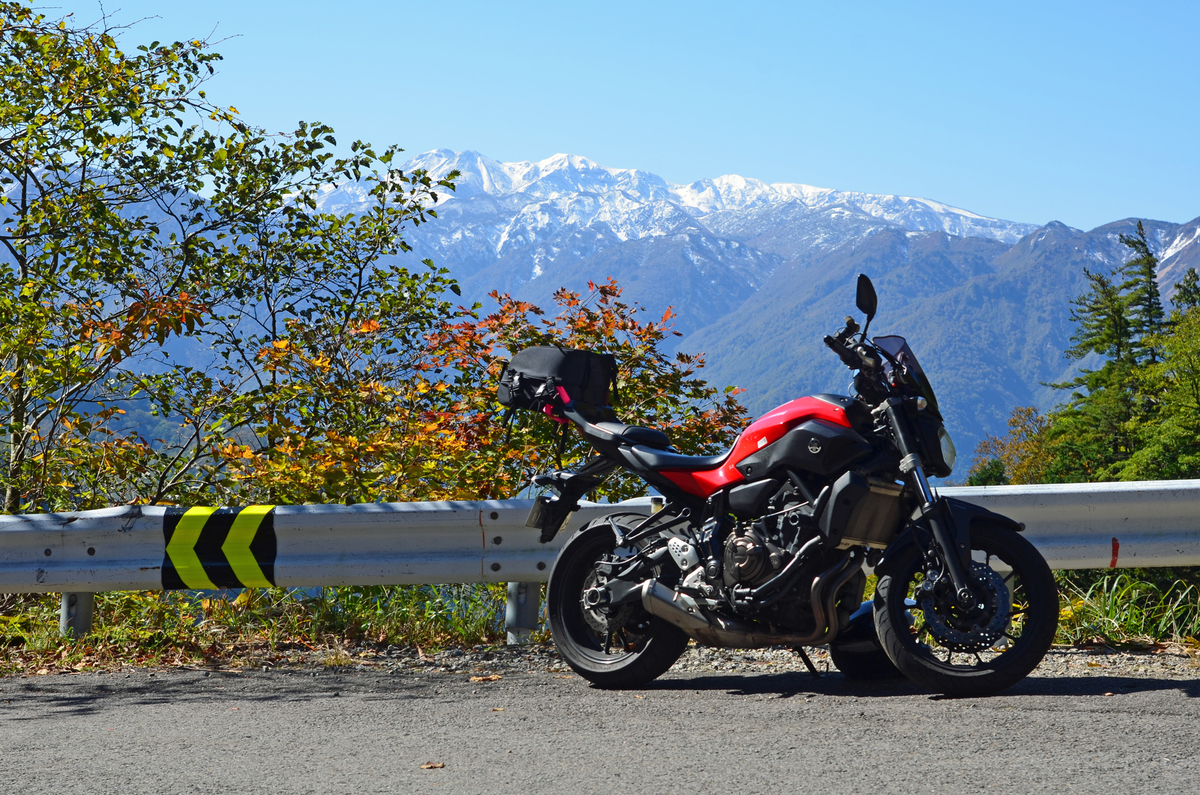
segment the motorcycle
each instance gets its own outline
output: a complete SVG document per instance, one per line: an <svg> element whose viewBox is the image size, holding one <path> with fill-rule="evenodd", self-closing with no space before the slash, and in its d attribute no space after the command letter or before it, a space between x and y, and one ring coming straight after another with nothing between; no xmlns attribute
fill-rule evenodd
<svg viewBox="0 0 1200 795"><path fill-rule="evenodd" d="M1021 534L1024 526L1007 517L935 492L927 478L950 476L956 453L929 381L905 339L897 336L866 338L877 309L877 295L869 277L859 275L856 305L867 318L861 330L853 317L823 341L853 373L854 398L820 393L786 403L749 424L724 455L683 456L661 430L623 424L608 403L608 386L615 386L616 363L612 356L542 346L515 353L500 381L499 400L510 407L535 409L580 431L593 450L581 467L538 475L533 482L549 492L538 499L528 521L548 543L566 524L582 498L618 467L636 474L663 497L662 507L649 515L620 511L591 522L573 534L558 554L548 581L547 602L552 637L562 657L580 675L601 688L639 687L667 671L692 641L714 647L793 647L815 675L804 647L828 644L833 663L849 679L903 675L928 690L952 696L980 696L1012 686L1036 667L1052 643L1058 620L1058 595L1052 574L1039 552ZM863 601L869 568L877 579L872 600Z"/></svg>

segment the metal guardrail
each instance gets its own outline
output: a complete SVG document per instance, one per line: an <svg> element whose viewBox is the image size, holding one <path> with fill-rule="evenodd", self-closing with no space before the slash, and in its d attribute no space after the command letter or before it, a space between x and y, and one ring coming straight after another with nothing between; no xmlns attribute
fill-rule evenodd
<svg viewBox="0 0 1200 795"><path fill-rule="evenodd" d="M537 584L546 580L558 548L571 533L563 532L550 544L539 544L537 530L523 526L533 500L248 507L240 509L176 508L133 506L66 514L0 516L0 592L63 592L63 627L80 631L90 627L91 594L106 591L281 586L285 587L504 582L511 584L507 627L518 638L537 623ZM1200 480L1155 482L943 488L940 493L964 499L1024 522L1028 536L1055 569L1200 565ZM650 511L649 497L612 505L587 504L570 520L571 529L614 510Z"/></svg>
<svg viewBox="0 0 1200 795"><path fill-rule="evenodd" d="M0 516L0 593L232 588L274 586L291 587L545 581L566 532L549 544L538 543L540 531L523 526L534 500L389 503L349 505L251 506L242 509L176 508L132 506L74 513ZM617 509L650 512L649 497L614 505L587 505L571 518L572 527Z"/></svg>
<svg viewBox="0 0 1200 795"><path fill-rule="evenodd" d="M130 506L73 513L0 516L0 593L62 593L61 628L78 635L90 631L94 593L109 591L188 589L200 590L268 586L293 587L508 582L510 587L506 623L510 642L518 642L538 627L540 583L546 580L559 547L570 533L563 533L550 544L539 543L540 531L523 526L534 500L392 503L350 505L258 506L230 509ZM649 513L652 501L647 497L612 505L586 504L570 520L574 527L618 509Z"/></svg>
<svg viewBox="0 0 1200 795"><path fill-rule="evenodd" d="M938 491L1009 516L1026 525L1025 536L1037 547L1053 569L1134 568L1200 565L1200 480L946 488Z"/></svg>

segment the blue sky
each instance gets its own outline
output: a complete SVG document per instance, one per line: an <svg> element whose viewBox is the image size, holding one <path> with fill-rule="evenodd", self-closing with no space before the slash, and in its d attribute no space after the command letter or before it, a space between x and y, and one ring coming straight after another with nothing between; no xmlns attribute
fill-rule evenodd
<svg viewBox="0 0 1200 795"><path fill-rule="evenodd" d="M412 154L434 148L472 149L499 160L538 160L559 152L584 155L606 166L643 169L680 183L731 173L777 182L931 198L990 216L1039 224L1053 219L1084 229L1130 216L1180 222L1199 216L1200 4L1180 2L1109 3L641 2L269 2L213 0L185 4L108 0L104 10L119 23L144 19L123 35L125 45L209 36L226 59L209 87L210 99L237 107L248 122L274 130L291 130L299 119L330 123L344 142L357 137L381 145L396 142ZM60 8L83 22L100 17L96 0L67 0Z"/></svg>

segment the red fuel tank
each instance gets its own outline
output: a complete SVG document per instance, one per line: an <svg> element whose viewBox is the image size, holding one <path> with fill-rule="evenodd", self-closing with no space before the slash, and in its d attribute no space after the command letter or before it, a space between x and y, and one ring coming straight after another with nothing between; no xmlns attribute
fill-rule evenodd
<svg viewBox="0 0 1200 795"><path fill-rule="evenodd" d="M785 434L799 424L811 419L821 419L848 428L852 427L843 407L812 397L803 397L784 404L762 416L745 429L735 441L732 452L720 468L705 471L665 470L659 472L686 493L707 498L722 488L745 480L736 467L743 459L780 439Z"/></svg>

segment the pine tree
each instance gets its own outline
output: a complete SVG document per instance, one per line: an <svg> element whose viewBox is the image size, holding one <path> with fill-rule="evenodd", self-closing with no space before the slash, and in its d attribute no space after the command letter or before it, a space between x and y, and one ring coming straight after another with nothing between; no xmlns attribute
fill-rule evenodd
<svg viewBox="0 0 1200 795"><path fill-rule="evenodd" d="M1089 290L1072 302L1071 319L1078 325L1065 356L1073 362L1095 353L1105 360L1100 369L1081 369L1079 377L1055 387L1074 389L1069 402L1055 413L1051 437L1062 453L1048 471L1054 478L1100 480L1118 477L1124 463L1138 451L1139 428L1153 422L1162 406L1149 375L1161 360L1164 335L1169 329L1157 284L1158 259L1149 245L1143 223L1138 221L1134 235L1120 235L1121 242L1132 251L1132 258L1119 267L1111 277L1085 270Z"/></svg>
<svg viewBox="0 0 1200 795"><path fill-rule="evenodd" d="M1135 235L1120 234L1120 241L1131 250L1135 256L1120 267L1119 272L1125 279L1119 287L1122 299L1128 308L1127 315L1132 335L1132 353L1138 362L1156 363L1161 357L1161 351L1155 341L1165 328L1166 320L1157 283L1157 273L1158 259L1150 248L1142 222L1138 220Z"/></svg>
<svg viewBox="0 0 1200 795"><path fill-rule="evenodd" d="M1064 353L1070 361L1078 361L1093 352L1114 361L1127 362L1133 357L1135 343L1134 332L1125 301L1120 290L1109 277L1089 271L1085 267L1084 274L1090 284L1086 293L1072 301L1071 320L1077 324L1077 330L1071 338L1072 346Z"/></svg>
<svg viewBox="0 0 1200 795"><path fill-rule="evenodd" d="M1178 312L1183 313L1200 306L1200 279L1195 268L1189 268L1183 277L1176 285L1172 302Z"/></svg>

